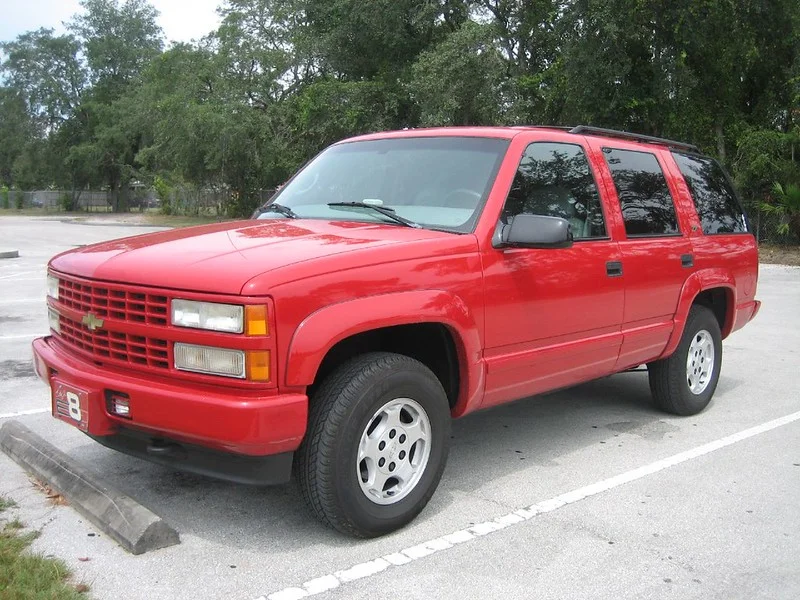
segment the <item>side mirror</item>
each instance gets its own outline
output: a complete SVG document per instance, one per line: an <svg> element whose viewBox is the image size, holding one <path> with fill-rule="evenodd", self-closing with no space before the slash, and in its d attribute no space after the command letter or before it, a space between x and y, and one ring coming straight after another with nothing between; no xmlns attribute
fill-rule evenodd
<svg viewBox="0 0 800 600"><path fill-rule="evenodd" d="M494 246L498 248L509 247L538 248L567 248L573 245L573 237L569 222L563 218L539 215L524 214L514 216L510 224L499 224L494 240Z"/></svg>

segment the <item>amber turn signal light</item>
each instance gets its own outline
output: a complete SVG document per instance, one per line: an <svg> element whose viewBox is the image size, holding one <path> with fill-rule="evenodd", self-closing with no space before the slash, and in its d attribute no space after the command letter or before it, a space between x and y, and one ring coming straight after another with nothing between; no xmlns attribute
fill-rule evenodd
<svg viewBox="0 0 800 600"><path fill-rule="evenodd" d="M245 332L247 336L268 335L267 314L266 306L262 305L249 305L245 307Z"/></svg>
<svg viewBox="0 0 800 600"><path fill-rule="evenodd" d="M267 382L270 378L270 355L269 351L248 351L246 355L247 359L247 378L252 381Z"/></svg>

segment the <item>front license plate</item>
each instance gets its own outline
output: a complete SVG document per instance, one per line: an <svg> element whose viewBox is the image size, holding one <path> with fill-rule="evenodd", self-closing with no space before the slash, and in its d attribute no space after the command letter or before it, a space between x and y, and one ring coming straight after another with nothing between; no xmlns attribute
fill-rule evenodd
<svg viewBox="0 0 800 600"><path fill-rule="evenodd" d="M75 426L85 432L88 428L89 409L88 392L79 388L72 386L54 378L52 382L52 389L53 411L54 416Z"/></svg>

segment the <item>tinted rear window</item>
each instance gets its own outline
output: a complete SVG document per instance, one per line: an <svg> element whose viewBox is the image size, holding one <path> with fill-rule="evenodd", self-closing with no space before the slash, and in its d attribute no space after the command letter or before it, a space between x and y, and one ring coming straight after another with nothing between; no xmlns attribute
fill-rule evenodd
<svg viewBox="0 0 800 600"><path fill-rule="evenodd" d="M604 148L603 151L618 193L626 230L627 236L670 235L679 234L676 213L672 196L669 191L665 177L656 156L651 153L610 148Z"/></svg>
<svg viewBox="0 0 800 600"><path fill-rule="evenodd" d="M673 156L689 188L702 224L702 230L706 234L743 233L748 231L745 215L729 180L721 166L711 158L673 152Z"/></svg>

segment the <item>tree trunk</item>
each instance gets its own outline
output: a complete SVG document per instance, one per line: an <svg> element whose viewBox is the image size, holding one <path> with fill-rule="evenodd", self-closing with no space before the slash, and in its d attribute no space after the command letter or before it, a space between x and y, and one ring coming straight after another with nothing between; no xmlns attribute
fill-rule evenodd
<svg viewBox="0 0 800 600"><path fill-rule="evenodd" d="M718 118L715 127L718 154L721 163L724 164L726 163L726 148L723 123L721 118Z"/></svg>
<svg viewBox="0 0 800 600"><path fill-rule="evenodd" d="M117 196L117 200L115 208L115 212L129 212L129 185L127 181L121 181L119 187Z"/></svg>
<svg viewBox="0 0 800 600"><path fill-rule="evenodd" d="M118 212L119 196L118 185L116 181L112 181L109 185L109 192L107 201L111 208L113 212Z"/></svg>

